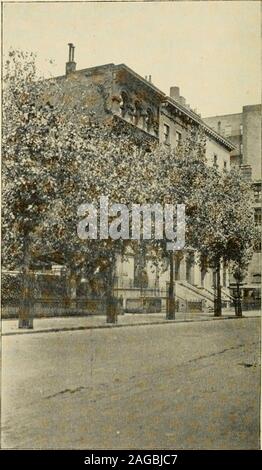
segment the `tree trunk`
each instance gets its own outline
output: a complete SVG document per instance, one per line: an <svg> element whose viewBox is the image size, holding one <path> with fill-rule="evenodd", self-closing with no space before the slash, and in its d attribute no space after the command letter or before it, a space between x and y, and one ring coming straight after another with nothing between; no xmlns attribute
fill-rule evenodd
<svg viewBox="0 0 262 470"><path fill-rule="evenodd" d="M236 299L235 309L235 313L237 317L242 317L242 310L241 297L240 286L238 282L236 288L237 292Z"/></svg>
<svg viewBox="0 0 262 470"><path fill-rule="evenodd" d="M76 310L76 275L73 271L69 270L68 271L65 276L66 290L66 295L64 303L65 308L68 310L68 313L74 313Z"/></svg>
<svg viewBox="0 0 262 470"><path fill-rule="evenodd" d="M236 318L237 317L239 316L238 311L239 313L239 303L237 291L237 287L235 290L234 288L233 299L235 314Z"/></svg>
<svg viewBox="0 0 262 470"><path fill-rule="evenodd" d="M214 316L219 317L222 315L222 307L221 288L220 269L220 260L218 260L216 267L215 276L214 303Z"/></svg>
<svg viewBox="0 0 262 470"><path fill-rule="evenodd" d="M18 328L33 329L33 309L32 300L33 280L30 275L30 251L29 240L25 238L24 245L24 259L22 271L22 297L21 302L19 307L18 318L19 316L18 324Z"/></svg>
<svg viewBox="0 0 262 470"><path fill-rule="evenodd" d="M115 263L115 259L113 256L112 262L109 268L108 277L107 287L106 306L106 322L109 323L116 324L117 322L117 300L114 296L114 285Z"/></svg>
<svg viewBox="0 0 262 470"><path fill-rule="evenodd" d="M76 275L75 273L71 273L69 281L70 297L70 308L73 313L77 312L76 311L76 299L77 301L76 290L77 284L76 279Z"/></svg>
<svg viewBox="0 0 262 470"><path fill-rule="evenodd" d="M174 288L174 259L173 252L171 252L169 261L170 267L170 273L169 288L168 293L167 306L166 319L169 320L174 320L175 318L175 307Z"/></svg>

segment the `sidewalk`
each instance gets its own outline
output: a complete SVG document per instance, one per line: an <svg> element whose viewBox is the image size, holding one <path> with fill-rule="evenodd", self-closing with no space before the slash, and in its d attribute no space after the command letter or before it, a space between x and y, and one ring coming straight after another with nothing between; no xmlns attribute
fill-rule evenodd
<svg viewBox="0 0 262 470"><path fill-rule="evenodd" d="M21 334L30 334L48 332L68 331L105 328L127 327L159 324L202 321L216 321L226 319L232 319L236 318L233 311L225 311L222 317L217 318L213 316L213 312L199 313L192 313L176 312L176 320L166 320L165 313L139 314L126 314L118 316L118 320L117 324L107 324L105 316L95 315L97 316L65 317L39 318L34 320L34 329L18 329L18 319L2 320L2 336ZM250 312L244 312L243 317L259 317L262 313L259 311L254 311Z"/></svg>

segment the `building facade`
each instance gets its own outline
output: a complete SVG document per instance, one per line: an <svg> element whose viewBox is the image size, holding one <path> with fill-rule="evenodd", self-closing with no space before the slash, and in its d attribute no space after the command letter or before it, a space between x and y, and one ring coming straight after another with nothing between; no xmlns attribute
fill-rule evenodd
<svg viewBox="0 0 262 470"><path fill-rule="evenodd" d="M76 65L71 54L67 63L65 75L57 78L64 91L64 97L69 109L71 105L78 111L80 116L84 114L90 118L98 121L109 122L116 119L133 128L135 132L140 132L164 144L173 148L186 139L192 126L203 130L206 137L206 157L208 165L216 164L221 170L230 166L231 153L235 150L235 145L201 119L200 115L193 111L180 94L178 87L170 87L170 97L160 90L153 84L150 76L143 78L124 64L108 64L76 71ZM125 260L119 258L117 265L115 291L117 296L122 298L124 307L128 311L136 311L146 309L152 311L164 308L165 298L168 286L169 276L168 269L162 272L148 259L141 260L141 256L137 257L130 253ZM213 287L213 274L204 267L200 268L195 262L193 251L185 250L174 255L174 266L175 294L181 310L188 308L189 302L212 308L214 296ZM229 281L228 272L221 267L221 279L223 280L222 295L224 302L228 303L230 299L228 287Z"/></svg>

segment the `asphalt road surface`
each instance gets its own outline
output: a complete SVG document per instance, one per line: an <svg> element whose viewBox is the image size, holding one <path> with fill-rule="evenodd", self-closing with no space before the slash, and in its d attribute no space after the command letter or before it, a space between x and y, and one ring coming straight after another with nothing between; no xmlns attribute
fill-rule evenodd
<svg viewBox="0 0 262 470"><path fill-rule="evenodd" d="M2 339L3 370L2 375L2 448L31 449L197 449L259 449L260 341L260 320L253 318L241 319L97 330L7 336Z"/></svg>

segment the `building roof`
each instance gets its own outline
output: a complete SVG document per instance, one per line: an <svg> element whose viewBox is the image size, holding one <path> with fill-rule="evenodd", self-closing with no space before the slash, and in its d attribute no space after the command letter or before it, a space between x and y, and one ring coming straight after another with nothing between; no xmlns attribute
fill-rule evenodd
<svg viewBox="0 0 262 470"><path fill-rule="evenodd" d="M196 113L188 107L183 105L166 94L158 88L150 81L147 80L123 63L121 64L107 63L109 64L105 64L83 69L77 70L72 73L77 74L82 74L85 72L93 72L106 68L110 68L115 71L120 69L124 70L131 75L136 79L142 82L147 87L156 94L157 94L163 103L165 102L177 109L181 112L186 115L197 124L202 126L205 130L208 135L223 145L230 151L237 149L235 145L206 124L199 114ZM61 76L56 78L62 78Z"/></svg>
<svg viewBox="0 0 262 470"><path fill-rule="evenodd" d="M221 135L205 123L205 122L200 116L190 109L182 105L171 97L167 97L167 101L180 110L189 117L195 122L202 126L205 129L206 133L212 137L216 140L221 143L231 151L236 149L236 146L231 142L227 139Z"/></svg>
<svg viewBox="0 0 262 470"><path fill-rule="evenodd" d="M256 110L260 110L261 108L261 104L259 103L260 104L245 105L242 107L242 111L238 113L233 113L221 114L217 115L207 116L203 118L204 120L222 118L226 118L232 116L237 116L241 117L243 113L244 110L251 111Z"/></svg>
<svg viewBox="0 0 262 470"><path fill-rule="evenodd" d="M205 129L206 133L222 144L230 150L234 150L236 148L234 144L224 137L222 136L205 123L203 119L196 113L188 107L184 106L180 103L167 95L150 82L135 72L124 64L119 64L114 67L117 69L123 69L141 81L147 86L152 89L155 93L159 94L163 98L163 102L167 102L172 106L176 108L186 115L195 122L200 125Z"/></svg>

